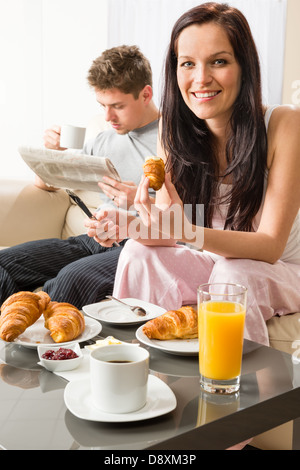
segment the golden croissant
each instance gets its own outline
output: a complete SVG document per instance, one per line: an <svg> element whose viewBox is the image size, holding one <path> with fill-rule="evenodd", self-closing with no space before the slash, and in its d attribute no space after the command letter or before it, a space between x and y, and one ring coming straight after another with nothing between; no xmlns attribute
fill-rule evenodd
<svg viewBox="0 0 300 470"><path fill-rule="evenodd" d="M58 343L71 341L79 336L85 330L85 322L83 314L74 306L68 303L60 302L50 302L44 314L45 322L45 327L50 331L50 335L55 342Z"/></svg>
<svg viewBox="0 0 300 470"><path fill-rule="evenodd" d="M198 337L198 319L196 310L189 306L184 306L176 310L171 310L145 323L143 331L146 336L151 339L165 340L176 339L189 339Z"/></svg>
<svg viewBox="0 0 300 470"><path fill-rule="evenodd" d="M1 307L0 326L0 336L4 341L12 342L30 326L36 322L46 308L50 301L50 298L48 294L42 291L35 293L28 291L21 291L14 294L7 298Z"/></svg>
<svg viewBox="0 0 300 470"><path fill-rule="evenodd" d="M164 183L165 177L165 167L164 162L161 158L157 157L147 157L143 166L144 174L149 179L150 183L150 188L152 188L156 191L160 189Z"/></svg>

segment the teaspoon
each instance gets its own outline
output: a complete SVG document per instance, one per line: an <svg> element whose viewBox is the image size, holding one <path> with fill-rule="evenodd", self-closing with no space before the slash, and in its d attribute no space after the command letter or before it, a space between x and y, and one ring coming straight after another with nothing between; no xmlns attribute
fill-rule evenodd
<svg viewBox="0 0 300 470"><path fill-rule="evenodd" d="M120 300L112 296L109 295L105 297L108 298L112 300L114 300L128 307L133 312L139 316L144 316L148 313L142 307L136 306L131 306Z"/></svg>

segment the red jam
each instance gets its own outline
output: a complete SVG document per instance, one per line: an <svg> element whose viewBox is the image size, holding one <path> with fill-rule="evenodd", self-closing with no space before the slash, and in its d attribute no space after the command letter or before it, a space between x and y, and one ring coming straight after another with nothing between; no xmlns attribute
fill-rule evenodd
<svg viewBox="0 0 300 470"><path fill-rule="evenodd" d="M42 356L42 358L49 360L64 360L77 358L78 356L73 350L64 348L59 348L57 351L51 350L46 351Z"/></svg>

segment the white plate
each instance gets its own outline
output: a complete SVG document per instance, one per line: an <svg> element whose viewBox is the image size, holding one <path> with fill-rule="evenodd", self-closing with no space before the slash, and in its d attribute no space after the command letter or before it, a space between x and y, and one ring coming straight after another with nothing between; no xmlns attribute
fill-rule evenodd
<svg viewBox="0 0 300 470"><path fill-rule="evenodd" d="M169 413L176 408L177 402L174 394L167 384L155 376L149 374L148 385L147 402L143 408L134 412L120 414L106 413L94 406L91 395L89 380L82 380L72 381L67 384L64 393L64 400L69 411L79 418L92 421L105 422L128 422L139 421L149 419Z"/></svg>
<svg viewBox="0 0 300 470"><path fill-rule="evenodd" d="M89 316L100 321L118 325L123 324L139 324L152 319L166 312L166 310L158 306L138 299L130 298L123 299L121 300L132 306L140 306L146 310L147 314L142 317L138 316L125 306L123 306L113 300L101 302L84 306L83 311Z"/></svg>
<svg viewBox="0 0 300 470"><path fill-rule="evenodd" d="M145 345L155 348L168 353L176 355L198 355L199 351L199 346L198 339L187 339L161 340L149 339L143 332L143 325L138 328L136 332L136 336L139 341Z"/></svg>
<svg viewBox="0 0 300 470"><path fill-rule="evenodd" d="M76 341L77 342L81 342L86 341L90 339L99 334L102 329L102 325L97 321L91 318L85 317L85 329L83 333L78 337L76 339L69 342L55 343L51 337L49 330L44 327L44 318L40 317L37 321L15 340L13 344L18 344L30 348L36 348L40 345L50 347L55 345L64 346L68 345L68 343Z"/></svg>

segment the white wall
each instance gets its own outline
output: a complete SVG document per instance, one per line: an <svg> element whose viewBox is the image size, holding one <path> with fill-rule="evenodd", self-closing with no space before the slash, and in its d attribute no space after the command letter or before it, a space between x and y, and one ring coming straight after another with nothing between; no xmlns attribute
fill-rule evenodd
<svg viewBox="0 0 300 470"><path fill-rule="evenodd" d="M22 144L43 145L42 137L45 129L53 124L66 122L86 126L92 117L101 111L86 80L86 76L93 59L100 55L105 48L124 43L137 43L151 62L153 68L156 100L159 104L160 74L171 27L181 12L202 1L192 0L0 0L0 134L1 140L0 163L0 178L33 179L33 174L22 161L17 149ZM267 96L266 102L280 102L281 90L275 83L280 85L283 69L281 65L284 46L284 26L286 0L230 0L229 3L242 9L250 22L261 48L261 56L269 58L263 69L267 95L270 90L276 98ZM299 62L299 41L293 40L293 51L289 62ZM299 37L299 30L294 25L295 35ZM288 0L289 3L300 3L300 0ZM300 79L294 72L293 80Z"/></svg>
<svg viewBox="0 0 300 470"><path fill-rule="evenodd" d="M86 76L92 62L107 46L107 0L0 0L0 132L1 140L0 165L0 178L34 179L32 173L22 161L17 149L21 144L42 145L43 130L53 124L66 122L86 126L91 117L100 112L92 91L88 86Z"/></svg>
<svg viewBox="0 0 300 470"><path fill-rule="evenodd" d="M286 42L286 51L285 58L283 92L283 104L289 104L300 105L300 33L299 29L300 9L300 0L288 0L287 9L287 19Z"/></svg>

